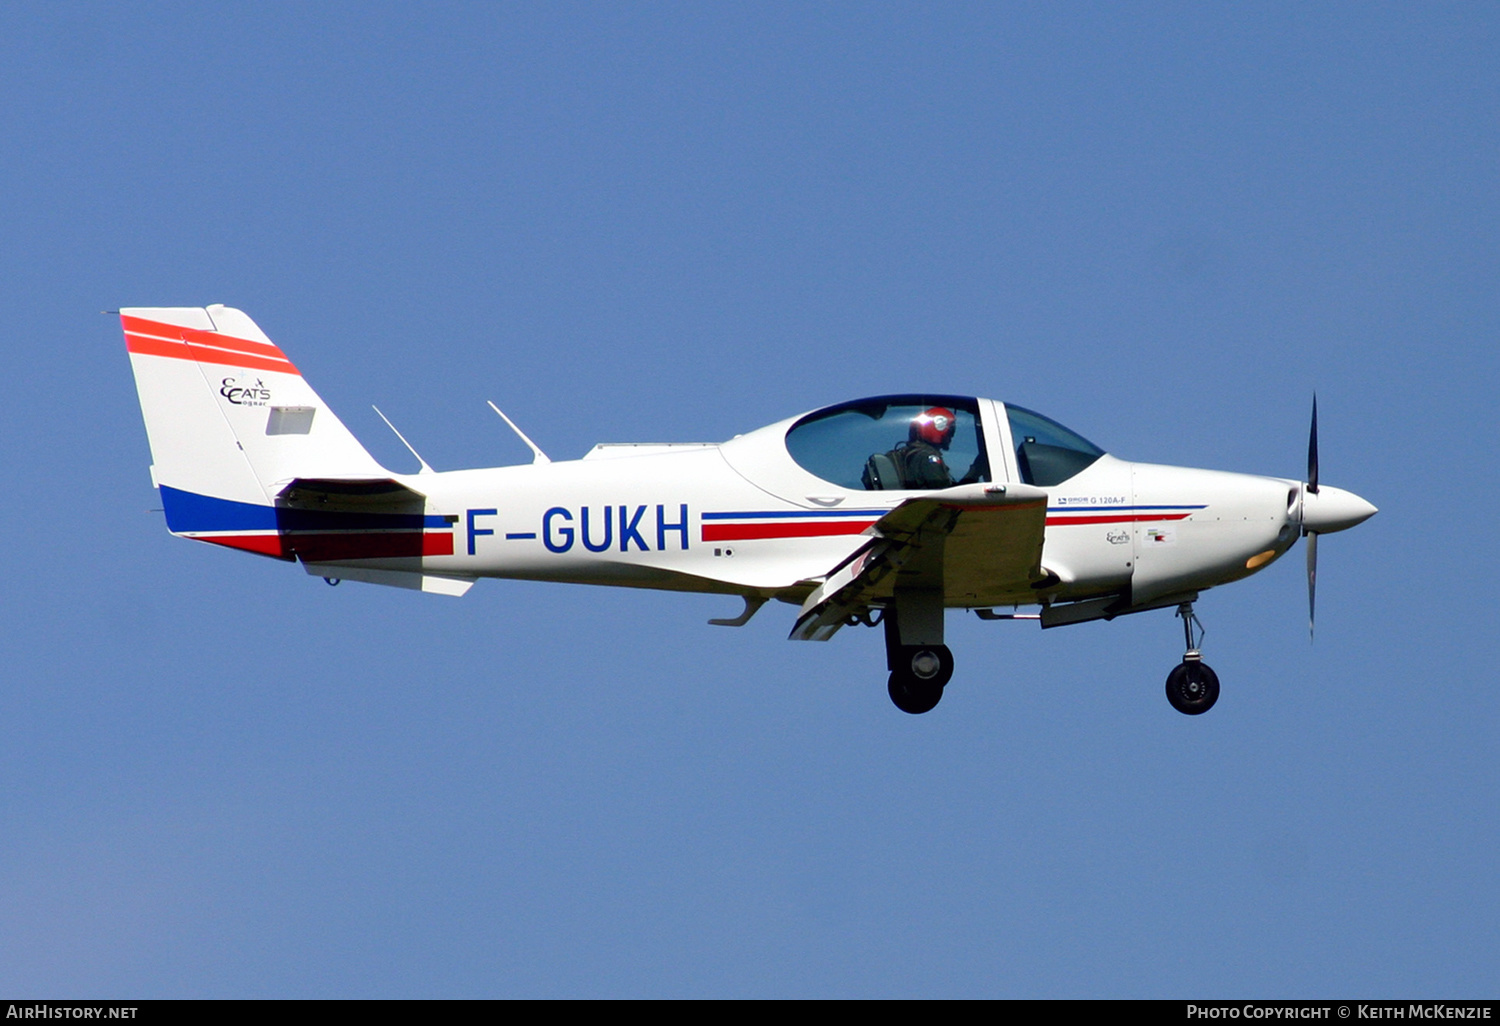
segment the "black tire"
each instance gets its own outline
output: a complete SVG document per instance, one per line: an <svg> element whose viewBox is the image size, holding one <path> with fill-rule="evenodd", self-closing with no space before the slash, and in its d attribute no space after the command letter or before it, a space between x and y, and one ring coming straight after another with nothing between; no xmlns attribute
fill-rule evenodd
<svg viewBox="0 0 1500 1026"><path fill-rule="evenodd" d="M1172 670L1166 681L1166 695L1173 708L1186 715L1199 715L1211 709L1219 698L1220 685L1216 674L1208 665L1198 661L1185 661Z"/></svg>
<svg viewBox="0 0 1500 1026"><path fill-rule="evenodd" d="M938 704L943 695L943 685L929 680L921 680L907 673L893 671L889 676L888 692L893 703L903 712L915 715L928 712Z"/></svg>

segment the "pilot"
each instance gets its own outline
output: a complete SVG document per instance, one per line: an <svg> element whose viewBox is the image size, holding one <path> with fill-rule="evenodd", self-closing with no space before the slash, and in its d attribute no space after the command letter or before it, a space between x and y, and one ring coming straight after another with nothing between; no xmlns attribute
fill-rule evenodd
<svg viewBox="0 0 1500 1026"><path fill-rule="evenodd" d="M904 487L911 489L932 489L950 487L955 483L942 454L950 447L956 428L956 415L947 407L932 407L915 416L910 423L908 442L893 451Z"/></svg>
<svg viewBox="0 0 1500 1026"><path fill-rule="evenodd" d="M863 477L863 484L868 489L937 489L982 480L985 472L983 457L978 455L962 479L954 481L944 457L954 438L957 418L952 409L936 406L927 409L913 417L910 423L908 440L889 452L872 456L868 462Z"/></svg>

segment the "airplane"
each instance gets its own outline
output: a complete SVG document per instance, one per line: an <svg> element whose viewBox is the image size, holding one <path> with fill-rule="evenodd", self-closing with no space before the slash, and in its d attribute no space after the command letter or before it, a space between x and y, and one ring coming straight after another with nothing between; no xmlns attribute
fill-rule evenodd
<svg viewBox="0 0 1500 1026"><path fill-rule="evenodd" d="M789 638L825 642L846 626L881 627L886 647L889 697L900 711L919 715L937 706L955 666L943 632L947 609L969 609L985 620L1029 619L1051 628L1171 607L1182 620L1187 651L1165 681L1169 703L1182 714L1202 714L1217 702L1221 685L1201 655L1202 627L1193 610L1201 592L1261 571L1306 536L1310 633L1314 616L1317 538L1355 526L1378 511L1358 495L1319 483L1315 396L1305 481L1138 463L1113 457L1075 432L1029 409L995 400L947 394L891 394L828 406L716 443L600 443L578 460L552 462L494 403L489 404L533 452L531 464L437 472L420 458L417 474L391 473L373 458L315 393L285 354L240 310L212 304L202 308L126 308L119 311L152 453L151 471L171 534L299 564L331 585L350 580L459 597L481 578L523 579L733 595L744 600L740 614L710 624L742 627L772 598L799 607Z"/></svg>

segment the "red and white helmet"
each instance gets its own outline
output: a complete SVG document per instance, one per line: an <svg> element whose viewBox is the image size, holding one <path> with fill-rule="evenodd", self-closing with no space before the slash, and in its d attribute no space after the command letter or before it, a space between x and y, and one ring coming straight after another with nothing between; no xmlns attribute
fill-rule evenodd
<svg viewBox="0 0 1500 1026"><path fill-rule="evenodd" d="M921 441L942 449L947 449L952 440L956 426L956 416L950 409L943 407L932 407L913 418L910 426L909 441Z"/></svg>

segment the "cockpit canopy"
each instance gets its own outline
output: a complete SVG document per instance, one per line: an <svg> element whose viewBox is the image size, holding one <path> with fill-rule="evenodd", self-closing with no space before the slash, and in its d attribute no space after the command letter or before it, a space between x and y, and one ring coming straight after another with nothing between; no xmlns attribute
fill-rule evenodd
<svg viewBox="0 0 1500 1026"><path fill-rule="evenodd" d="M785 436L787 450L798 465L818 478L851 490L925 490L993 480L978 400L971 397L933 394L908 394L857 400L813 412L794 423ZM1023 482L1048 487L1073 477L1103 455L1104 451L1063 426L1027 409L1005 406L1017 454L1017 465Z"/></svg>
<svg viewBox="0 0 1500 1026"><path fill-rule="evenodd" d="M813 475L843 487L856 490L928 489L989 480L989 465L979 420L977 402L973 398L939 395L898 395L859 400L820 410L799 420L787 433L786 445L794 460ZM935 437L930 428L945 417L953 422Z"/></svg>

